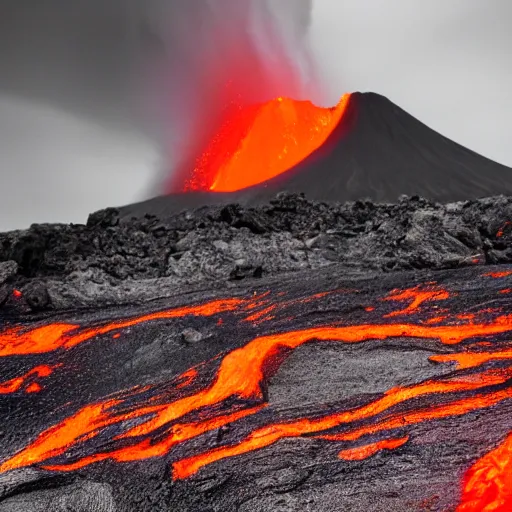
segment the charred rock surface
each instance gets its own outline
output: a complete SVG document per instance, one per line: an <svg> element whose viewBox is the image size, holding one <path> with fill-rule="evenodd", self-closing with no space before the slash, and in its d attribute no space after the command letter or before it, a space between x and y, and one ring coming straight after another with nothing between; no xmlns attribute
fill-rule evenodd
<svg viewBox="0 0 512 512"><path fill-rule="evenodd" d="M396 205L316 203L299 196L282 195L270 204L253 210L234 205L199 209L169 218L126 219L115 209L92 214L86 226L34 226L29 231L1 234L0 288L8 293L0 314L0 512L143 511L369 511L482 510L486 504L511 503L506 479L512 468L512 328L511 199L504 197L444 205L407 197Z"/></svg>
<svg viewBox="0 0 512 512"><path fill-rule="evenodd" d="M276 276L283 273L318 269L335 264L345 272L390 271L418 269L438 269L512 262L510 242L512 235L512 198L500 197L442 205L416 197L404 197L398 204L377 204L367 201L341 204L310 201L299 195L280 194L276 199L261 207L247 208L235 204L218 207L206 207L163 218L150 215L139 218L125 217L122 211L111 209L98 212L90 216L87 225L34 225L29 230L0 234L0 260L10 272L11 291L16 285L24 294L22 301L32 310L73 308L101 304L117 304L122 299L143 301L161 296L161 287L178 290L184 285L203 288L233 285L242 280ZM6 283L0 285L5 296Z"/></svg>

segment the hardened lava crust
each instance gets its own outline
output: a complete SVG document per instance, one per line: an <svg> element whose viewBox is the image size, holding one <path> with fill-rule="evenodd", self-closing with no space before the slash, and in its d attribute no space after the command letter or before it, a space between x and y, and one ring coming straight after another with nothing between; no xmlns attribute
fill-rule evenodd
<svg viewBox="0 0 512 512"><path fill-rule="evenodd" d="M396 204L377 204L370 201L335 203L311 201L301 195L282 193L266 205L245 208L237 204L205 207L172 215L164 219L151 215L129 219L117 209L102 210L90 216L86 225L34 225L28 230L0 234L1 287L4 307L25 303L29 309L40 311L117 304L121 301L145 301L162 295L162 287L180 294L183 287L202 288L232 287L246 279L276 278L280 275L335 266L340 276L408 270L435 270L508 263L512 263L512 198L503 196L455 203L441 204L417 197L403 197ZM23 300L12 295L13 289L23 292Z"/></svg>
<svg viewBox="0 0 512 512"><path fill-rule="evenodd" d="M167 512L366 511L484 510L512 504L507 478L512 470L512 315L512 198L504 196L442 204L418 197L403 197L393 205L362 201L343 203L312 201L301 195L282 193L266 204L251 207L234 204L203 207L160 218L154 215L127 217L117 208L91 214L86 225L37 225L0 236L0 512Z"/></svg>

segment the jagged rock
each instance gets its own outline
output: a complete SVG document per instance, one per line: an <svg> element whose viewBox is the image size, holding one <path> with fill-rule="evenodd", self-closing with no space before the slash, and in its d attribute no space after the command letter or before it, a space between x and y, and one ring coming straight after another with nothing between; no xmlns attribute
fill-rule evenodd
<svg viewBox="0 0 512 512"><path fill-rule="evenodd" d="M182 331L181 335L184 342L190 344L192 344L197 343L203 339L203 335L201 333L194 329L189 328Z"/></svg>
<svg viewBox="0 0 512 512"><path fill-rule="evenodd" d="M320 268L339 262L349 268L391 271L428 268L451 268L484 263L506 263L512 261L512 252L508 249L512 236L512 200L506 196L443 205L417 197L404 197L396 204L375 204L368 200L343 204L308 201L304 196L282 193L268 204L249 209L236 204L223 207L205 207L161 219L153 215L132 219L123 218L122 211L109 209L91 215L86 226L34 225L28 231L0 234L0 261L12 261L18 265L17 281L20 286L34 278L45 280L53 308L93 304L96 300L111 301L96 285L121 286L148 297L149 280L170 279L177 286L205 283L218 283L261 276ZM80 298L67 299L78 282L90 283L87 287L81 286Z"/></svg>
<svg viewBox="0 0 512 512"><path fill-rule="evenodd" d="M0 286L4 284L8 280L15 276L18 270L18 265L15 261L11 261L7 260L7 261L0 262Z"/></svg>
<svg viewBox="0 0 512 512"><path fill-rule="evenodd" d="M47 309L51 306L51 301L49 293L47 288L44 283L36 281L34 282L30 282L24 289L23 294L26 302L30 308L33 312L43 311Z"/></svg>

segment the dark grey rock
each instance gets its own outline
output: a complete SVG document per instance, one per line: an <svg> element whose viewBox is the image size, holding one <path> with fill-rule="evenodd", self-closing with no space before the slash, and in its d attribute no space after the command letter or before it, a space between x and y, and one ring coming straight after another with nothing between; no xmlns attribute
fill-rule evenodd
<svg viewBox="0 0 512 512"><path fill-rule="evenodd" d="M203 335L198 331L194 329L190 328L183 330L181 334L182 338L185 343L192 344L197 343L203 339Z"/></svg>
<svg viewBox="0 0 512 512"><path fill-rule="evenodd" d="M10 279L15 276L18 270L18 264L14 261L10 261L6 261L0 262L0 286Z"/></svg>
<svg viewBox="0 0 512 512"><path fill-rule="evenodd" d="M378 204L367 200L343 204L308 201L304 196L281 193L266 205L250 208L235 205L204 207L162 219L149 215L131 220L124 218L117 209L108 209L91 215L86 226L34 225L29 230L0 234L0 261L9 262L8 270L18 265L17 279L20 287L35 277L46 285L49 297L40 308L34 300L33 309L44 309L50 302L55 309L91 305L99 301L106 304L116 303L121 295L129 297L142 293L141 300L159 297L158 292L151 293L152 283L164 281L180 286L217 286L221 284L340 264L349 269L384 271L457 268L485 263L500 264L512 262L512 227L508 219L512 218L512 198L498 197L443 205L417 197L404 197L396 204Z"/></svg>
<svg viewBox="0 0 512 512"><path fill-rule="evenodd" d="M71 485L52 489L33 491L9 498L0 503L0 512L115 512L118 510L114 500L111 487L107 484L87 481L80 481Z"/></svg>
<svg viewBox="0 0 512 512"><path fill-rule="evenodd" d="M26 302L32 311L36 312L41 311L48 310L51 306L51 301L50 296L48 290L46 286L43 282L35 280L37 281L31 282L24 288L23 293Z"/></svg>

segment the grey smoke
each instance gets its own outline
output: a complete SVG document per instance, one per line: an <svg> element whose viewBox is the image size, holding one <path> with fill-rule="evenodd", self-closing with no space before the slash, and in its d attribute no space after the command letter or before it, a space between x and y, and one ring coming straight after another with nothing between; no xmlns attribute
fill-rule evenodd
<svg viewBox="0 0 512 512"><path fill-rule="evenodd" d="M223 109L232 103L245 104L268 100L282 95L303 98L321 93L314 88L318 84L306 37L311 18L312 0L282 0L278 2L270 0L190 0L186 3L162 1L153 3L148 12L145 28L149 37L159 49L152 54L152 70L147 72L148 76L157 77L149 95L153 100L149 110L153 112L166 156L172 155L170 161L165 162L168 174L172 165L184 167L186 174L193 166L193 161L219 124ZM183 174L180 168L177 172L180 183Z"/></svg>
<svg viewBox="0 0 512 512"><path fill-rule="evenodd" d="M218 105L240 94L248 101L284 94L307 96L307 83L312 77L312 59L308 57L305 35L310 21L312 0L171 0L74 0L1 0L0 9L0 230L37 221L84 221L88 211L109 205L130 202L158 192L157 184L185 157L190 158L191 135L208 133L207 121L215 122ZM277 72L298 78L271 83ZM226 81L234 82L227 94L224 90Z"/></svg>

